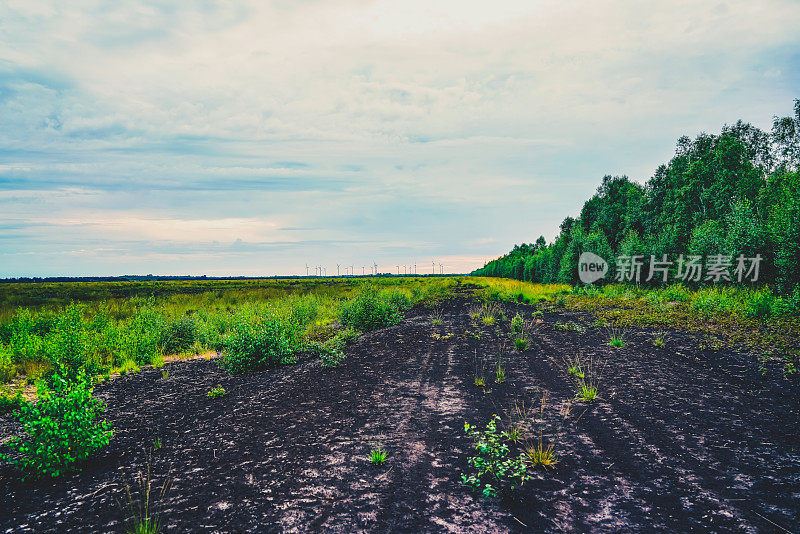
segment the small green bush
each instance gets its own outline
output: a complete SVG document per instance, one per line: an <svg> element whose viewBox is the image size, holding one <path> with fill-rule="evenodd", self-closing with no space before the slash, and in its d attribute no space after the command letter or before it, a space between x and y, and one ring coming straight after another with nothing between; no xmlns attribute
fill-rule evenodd
<svg viewBox="0 0 800 534"><path fill-rule="evenodd" d="M768 289L753 291L748 295L744 304L744 311L747 316L758 318L765 318L771 316L777 307L776 299Z"/></svg>
<svg viewBox="0 0 800 534"><path fill-rule="evenodd" d="M13 356L10 350L6 349L4 346L0 345L0 385L10 381L17 375L16 367L13 360Z"/></svg>
<svg viewBox="0 0 800 534"><path fill-rule="evenodd" d="M56 477L66 471L75 469L78 463L108 444L113 432L108 421L96 421L98 414L106 409L104 403L92 396L91 381L81 371L75 381L68 381L57 373L52 378L53 388L46 387L43 382L39 386L39 400L35 403L24 402L14 413L28 435L15 438L7 444L16 454L0 453L0 459L11 462L23 471L23 478L30 476L37 477L47 476Z"/></svg>
<svg viewBox="0 0 800 534"><path fill-rule="evenodd" d="M176 354L188 350L198 339L198 327L196 321L191 317L184 317L177 320L167 323L162 332L161 341L161 345L165 354Z"/></svg>
<svg viewBox="0 0 800 534"><path fill-rule="evenodd" d="M222 397L226 395L226 390L222 386L218 385L207 392L206 396L210 399L214 399Z"/></svg>
<svg viewBox="0 0 800 534"><path fill-rule="evenodd" d="M260 370L279 365L284 357L292 353L298 344L299 332L292 324L286 324L271 318L254 325L243 323L239 324L234 333L227 341L221 363L222 367L229 373L234 374Z"/></svg>
<svg viewBox="0 0 800 534"><path fill-rule="evenodd" d="M511 439L507 431L499 432L496 425L500 420L500 416L494 415L482 432L468 423L464 424L465 432L473 439L476 455L467 458L468 464L475 469L474 473L462 474L462 481L476 492L480 491L485 497L496 496L498 489L514 489L530 479L522 455L515 457L510 455L509 443Z"/></svg>
<svg viewBox="0 0 800 534"><path fill-rule="evenodd" d="M523 317L518 313L511 319L511 329L512 333L517 334L521 333L523 326Z"/></svg>
<svg viewBox="0 0 800 534"><path fill-rule="evenodd" d="M343 305L340 315L340 321L343 326L350 327L362 331L369 331L396 324L402 320L402 311L408 307L410 301L404 293L397 291L392 291L380 293L374 288L367 287Z"/></svg>

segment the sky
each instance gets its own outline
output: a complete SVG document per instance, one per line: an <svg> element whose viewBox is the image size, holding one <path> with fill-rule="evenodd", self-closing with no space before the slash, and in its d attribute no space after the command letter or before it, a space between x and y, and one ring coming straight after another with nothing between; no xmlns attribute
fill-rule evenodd
<svg viewBox="0 0 800 534"><path fill-rule="evenodd" d="M354 264L356 274L376 263L380 272L395 272L416 262L418 271L468 272L519 243L554 237L564 216L575 216L606 174L624 174L642 182L673 155L677 137L717 131L740 118L769 131L774 115L789 115L800 90L800 2L795 0L697 1L395 1L330 0L122 2L6 0L0 4L0 276L181 275L293 275L325 265L328 275Z"/></svg>

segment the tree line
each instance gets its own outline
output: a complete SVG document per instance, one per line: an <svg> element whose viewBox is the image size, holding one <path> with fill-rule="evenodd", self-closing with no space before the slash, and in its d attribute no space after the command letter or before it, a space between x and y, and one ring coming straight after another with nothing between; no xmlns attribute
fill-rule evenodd
<svg viewBox="0 0 800 534"><path fill-rule="evenodd" d="M606 279L613 278L620 258L640 257L644 262L644 275L651 259L662 259L665 253L672 258L699 258L700 262L724 257L736 265L736 258L761 258L758 282L771 284L781 292L790 292L800 287L800 151L800 101L794 101L794 115L774 118L771 133L740 120L732 125L725 125L718 135L702 133L694 139L684 136L678 139L675 153L668 163L660 165L644 186L624 176L604 176L596 194L586 201L578 217L566 217L561 224L559 234L551 244L542 236L532 243L524 243L472 273L481 276L503 277L536 282L578 283L578 258L582 252L592 252L609 261L610 272Z"/></svg>

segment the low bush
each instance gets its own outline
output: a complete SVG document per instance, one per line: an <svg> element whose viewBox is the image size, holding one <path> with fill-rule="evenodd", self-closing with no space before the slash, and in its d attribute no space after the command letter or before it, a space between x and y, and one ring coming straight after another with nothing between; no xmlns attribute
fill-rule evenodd
<svg viewBox="0 0 800 534"><path fill-rule="evenodd" d="M215 399L226 395L226 390L222 386L218 385L207 392L206 396L210 399Z"/></svg>
<svg viewBox="0 0 800 534"><path fill-rule="evenodd" d="M226 342L221 364L228 373L234 374L260 370L279 365L284 357L289 355L298 347L299 333L295 325L284 323L272 317L254 325L243 322L238 325L235 331Z"/></svg>
<svg viewBox="0 0 800 534"><path fill-rule="evenodd" d="M91 380L81 371L74 381L68 381L58 373L51 378L52 388L41 382L39 386L39 400L35 403L24 402L20 408L14 412L27 435L13 439L6 445L15 452L11 454L0 453L0 459L11 462L23 471L23 478L49 476L54 477L78 467L78 463L108 444L113 432L108 421L96 421L98 414L106 409L104 403L92 396Z"/></svg>
<svg viewBox="0 0 800 534"><path fill-rule="evenodd" d="M162 331L161 340L161 344L164 354L174 354L186 351L193 346L198 339L198 329L197 322L191 317L184 317L167 323Z"/></svg>
<svg viewBox="0 0 800 534"><path fill-rule="evenodd" d="M11 351L0 345L0 384L4 384L12 380L17 374L16 368Z"/></svg>
<svg viewBox="0 0 800 534"><path fill-rule="evenodd" d="M476 455L468 458L468 464L474 468L474 473L462 474L462 481L475 491L480 491L485 497L496 496L499 490L513 489L524 484L530 477L527 472L523 455L512 456L508 443L512 439L506 431L498 431L497 424L500 420L500 416L494 415L486 426L484 430L479 430L468 423L464 425L465 432L473 439Z"/></svg>
<svg viewBox="0 0 800 534"><path fill-rule="evenodd" d="M408 306L410 301L404 293L397 291L391 291L379 293L375 288L367 287L342 306L340 317L341 324L346 327L350 327L362 331L369 331L396 324L402 319L402 313Z"/></svg>

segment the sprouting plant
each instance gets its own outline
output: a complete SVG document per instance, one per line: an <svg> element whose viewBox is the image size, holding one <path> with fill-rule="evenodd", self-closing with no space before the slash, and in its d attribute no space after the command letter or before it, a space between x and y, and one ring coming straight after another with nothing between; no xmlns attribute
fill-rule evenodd
<svg viewBox="0 0 800 534"><path fill-rule="evenodd" d="M382 465L387 459L387 452L382 446L378 446L371 449L369 459L374 465Z"/></svg>
<svg viewBox="0 0 800 534"><path fill-rule="evenodd" d="M535 320L540 319L538 320L543 320L544 314L542 310L537 310L533 312L532 313L532 318Z"/></svg>
<svg viewBox="0 0 800 534"><path fill-rule="evenodd" d="M504 345L500 344L498 352L498 357L495 370L495 377L497 383L501 383L505 381L506 377L506 372L505 365L503 361L503 353L505 349Z"/></svg>
<svg viewBox="0 0 800 534"><path fill-rule="evenodd" d="M443 320L443 314L441 309L437 309L433 311L432 312L430 316L431 322L432 326L439 326L442 324Z"/></svg>
<svg viewBox="0 0 800 534"><path fill-rule="evenodd" d="M346 358L346 355L343 351L336 348L333 348L329 350L324 350L320 353L320 357L321 363L324 368L333 368L341 366L344 362Z"/></svg>
<svg viewBox="0 0 800 534"><path fill-rule="evenodd" d="M594 400L598 397L598 387L596 383L582 380L579 385L578 397L582 400L586 402L590 402Z"/></svg>
<svg viewBox="0 0 800 534"><path fill-rule="evenodd" d="M557 436L570 414L572 405L572 400L563 405L558 425L555 429L547 421L545 414L547 407L547 394L543 393L540 401L538 418L533 417L533 413L525 412L525 418L532 424L538 427L539 431L535 438L523 440L523 457L526 464L532 468L545 468L554 467L558 460L556 450ZM545 427L549 429L546 443Z"/></svg>
<svg viewBox="0 0 800 534"><path fill-rule="evenodd" d="M486 386L486 363L483 357L478 356L477 349L475 351L475 355L473 359L474 373L474 384L477 386Z"/></svg>
<svg viewBox="0 0 800 534"><path fill-rule="evenodd" d="M132 493L130 484L125 484L125 492L127 503L126 521L128 525L126 530L128 534L158 534L161 530L161 518L164 502L171 485L171 480L168 475L160 487L155 487L151 472L151 454L148 454L145 472L139 471L136 481L136 488Z"/></svg>
<svg viewBox="0 0 800 534"><path fill-rule="evenodd" d="M507 487L513 490L531 478L528 474L521 454L515 457L511 455L508 443L510 439L507 432L498 431L497 425L500 420L500 416L494 415L482 431L465 422L464 427L465 431L473 440L474 448L476 452L475 456L467 457L468 464L474 468L474 472L462 475L462 481L475 491L479 491L486 497L496 496L498 489Z"/></svg>
<svg viewBox="0 0 800 534"><path fill-rule="evenodd" d="M524 447L525 461L532 467L540 467L547 468L555 466L558 460L554 450L554 446L552 443L545 447L541 439L532 444L526 444Z"/></svg>
<svg viewBox="0 0 800 534"><path fill-rule="evenodd" d="M597 318L593 323L593 327L597 330L599 330L606 327L608 325L607 324L605 320L601 318Z"/></svg>
<svg viewBox="0 0 800 534"><path fill-rule="evenodd" d="M527 345L528 344L527 339L520 337L514 339L514 345L516 349L522 351L526 349Z"/></svg>
<svg viewBox="0 0 800 534"><path fill-rule="evenodd" d="M784 360L785 360L783 372L785 378L794 378L798 376L798 369L793 360L788 355L784 355Z"/></svg>
<svg viewBox="0 0 800 534"><path fill-rule="evenodd" d="M573 321L569 321L565 323L557 323L553 326L558 330L565 331L572 331L582 335L586 333L586 328L583 326Z"/></svg>
<svg viewBox="0 0 800 534"><path fill-rule="evenodd" d="M219 385L209 390L211 391L207 392L207 397L211 399L215 399L223 396L226 394L226 390L221 386Z"/></svg>
<svg viewBox="0 0 800 534"><path fill-rule="evenodd" d="M470 315L473 320L477 322L481 322L485 325L490 326L495 324L498 319L503 319L504 315L499 305L495 302L490 301L476 307L473 307L470 311Z"/></svg>
<svg viewBox="0 0 800 534"><path fill-rule="evenodd" d="M153 450L159 450L162 446L162 442L161 437L157 435L154 439L153 442Z"/></svg>
<svg viewBox="0 0 800 534"><path fill-rule="evenodd" d="M163 370L162 373L162 378L165 379L169 377L169 371L167 370Z"/></svg>
<svg viewBox="0 0 800 534"><path fill-rule="evenodd" d="M624 336L624 331L621 329L613 327L609 329L609 340L608 345L618 348L624 347L626 343Z"/></svg>
<svg viewBox="0 0 800 534"><path fill-rule="evenodd" d="M525 405L524 401L515 401L514 408L507 412L508 423L505 426L509 440L515 443L521 440L527 428L529 421L529 415L528 410Z"/></svg>
<svg viewBox="0 0 800 534"><path fill-rule="evenodd" d="M660 348L664 346L666 339L666 332L662 331L658 331L655 335L653 339L653 345L656 347Z"/></svg>
<svg viewBox="0 0 800 534"><path fill-rule="evenodd" d="M522 332L523 322L523 317L518 313L511 319L511 332L514 334L519 334Z"/></svg>
<svg viewBox="0 0 800 534"><path fill-rule="evenodd" d="M496 383L500 383L504 382L506 378L506 374L504 366L500 363L498 361L498 364L496 370Z"/></svg>
<svg viewBox="0 0 800 534"><path fill-rule="evenodd" d="M575 357L572 357L567 360L567 373L579 379L585 378L584 362L580 355L576 355Z"/></svg>

